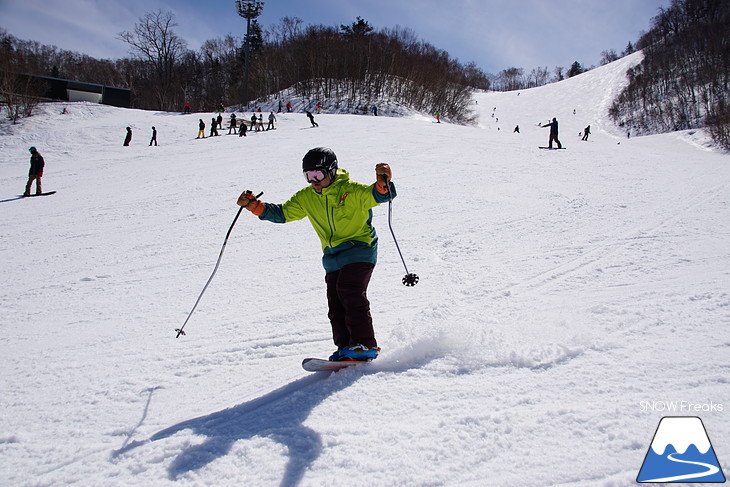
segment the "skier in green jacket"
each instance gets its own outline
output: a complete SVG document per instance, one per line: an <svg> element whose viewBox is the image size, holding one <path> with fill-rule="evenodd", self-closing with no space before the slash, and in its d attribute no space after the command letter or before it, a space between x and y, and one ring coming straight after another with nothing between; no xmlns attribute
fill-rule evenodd
<svg viewBox="0 0 730 487"><path fill-rule="evenodd" d="M376 358L380 349L375 338L369 303L366 292L377 258L377 236L372 224L372 208L396 196L395 186L391 183L392 173L388 164L380 163L375 166L376 183L368 185L350 180L349 173L343 169L338 169L338 163L335 153L329 148L319 147L311 150L304 156L302 168L305 178L310 185L297 192L284 204L265 203L257 199L252 191L244 191L238 199L238 203L261 219L277 223L286 223L307 217L321 241L323 252L322 262L326 273L327 295L329 309L328 316L332 327L333 337L337 350L330 356L329 360L370 360Z"/></svg>

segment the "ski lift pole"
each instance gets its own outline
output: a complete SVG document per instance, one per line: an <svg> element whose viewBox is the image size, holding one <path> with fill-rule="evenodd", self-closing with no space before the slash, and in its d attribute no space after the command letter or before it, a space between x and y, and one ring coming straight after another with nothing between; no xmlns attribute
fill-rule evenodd
<svg viewBox="0 0 730 487"><path fill-rule="evenodd" d="M244 207L242 205L237 212L227 232L219 255L216 264L212 273L202 290L189 314L181 327L174 330L177 332L176 339L181 335L185 335L184 329L190 318L197 307L203 295L211 282L217 271L221 261L228 239ZM263 191L256 196L256 199L263 195Z"/></svg>
<svg viewBox="0 0 730 487"><path fill-rule="evenodd" d="M419 279L418 275L409 272L392 227L392 196L387 176L383 175L382 178L386 187L389 200L388 221L389 228L401 260L404 266L406 273L401 282L406 286L411 287L418 283Z"/></svg>

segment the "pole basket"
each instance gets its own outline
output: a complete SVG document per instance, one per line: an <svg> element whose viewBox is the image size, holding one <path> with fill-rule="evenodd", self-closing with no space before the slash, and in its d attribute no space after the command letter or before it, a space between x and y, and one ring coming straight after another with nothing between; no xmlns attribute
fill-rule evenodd
<svg viewBox="0 0 730 487"><path fill-rule="evenodd" d="M419 281L419 276L413 273L408 273L403 277L402 282L405 286L411 287L416 285Z"/></svg>

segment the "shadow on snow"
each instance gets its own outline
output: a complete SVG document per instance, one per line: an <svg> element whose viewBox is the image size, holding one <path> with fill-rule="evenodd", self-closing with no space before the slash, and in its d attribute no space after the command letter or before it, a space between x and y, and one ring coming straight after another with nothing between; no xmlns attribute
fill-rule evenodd
<svg viewBox="0 0 730 487"><path fill-rule="evenodd" d="M256 437L266 437L287 447L289 459L280 486L296 486L301 480L306 470L318 457L322 450L322 442L319 434L303 424L313 409L332 395L356 382L364 374L351 370L335 374L324 372L309 375L253 400L234 407L179 423L156 433L147 440L130 442L112 453L115 458L148 443L165 439L185 430L207 437L203 443L186 447L177 456L168 468L169 478L175 481L188 472L199 470L217 459L227 455L235 442Z"/></svg>
<svg viewBox="0 0 730 487"><path fill-rule="evenodd" d="M320 372L306 376L260 397L234 407L182 422L160 431L143 441L130 441L132 433L121 448L112 452L112 460L145 444L172 437L179 432L189 430L206 438L202 444L187 446L179 453L167 469L170 480L177 480L187 473L199 470L216 460L227 455L235 442L256 437L266 437L286 447L289 458L280 486L293 487L299 484L308 468L312 465L322 452L322 442L319 434L304 424L312 410L331 396L355 383L360 378L370 374L387 373L398 373L423 366L442 355L437 352L410 357L406 360L381 361L362 368L342 370L338 372ZM155 390L149 389L150 396Z"/></svg>

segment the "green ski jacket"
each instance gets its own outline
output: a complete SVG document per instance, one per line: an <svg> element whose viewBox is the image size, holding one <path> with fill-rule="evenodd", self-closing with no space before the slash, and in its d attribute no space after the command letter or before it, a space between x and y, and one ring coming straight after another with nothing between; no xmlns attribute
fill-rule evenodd
<svg viewBox="0 0 730 487"><path fill-rule="evenodd" d="M369 262L375 264L377 260L377 235L372 223L372 208L389 200L388 195L379 193L374 184L368 185L350 180L349 173L343 169L338 169L336 179L319 194L309 185L296 193L286 202L282 204L265 203L265 209L258 218L276 223L285 223L308 218L321 242L323 251L322 263L327 273L341 269L345 265L358 262ZM396 196L395 185L389 184L391 198Z"/></svg>

